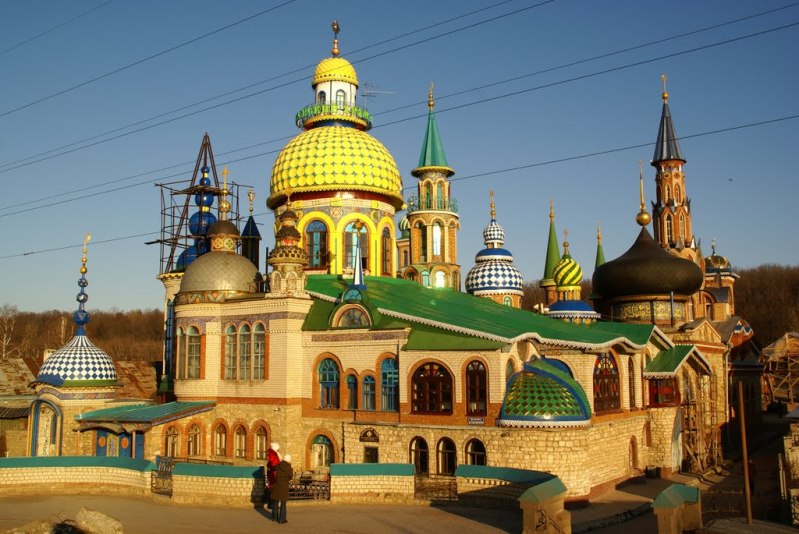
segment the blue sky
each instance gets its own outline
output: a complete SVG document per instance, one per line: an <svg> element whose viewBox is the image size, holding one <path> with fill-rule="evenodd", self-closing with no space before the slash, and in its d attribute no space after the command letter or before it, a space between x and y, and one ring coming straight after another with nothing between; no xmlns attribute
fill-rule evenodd
<svg viewBox="0 0 799 534"><path fill-rule="evenodd" d="M649 166L661 111L662 73L668 74L669 103L684 154L687 194L692 200L694 231L707 255L714 237L719 251L740 269L766 263L799 265L799 249L792 215L799 190L790 162L799 146L799 118L705 135L698 135L797 115L799 25L774 29L799 22L799 5L704 31L696 31L792 4L786 1L512 1L292 2L223 30L227 26L286 1L80 2L7 2L0 25L0 178L6 189L0 204L0 225L6 229L0 261L0 301L27 310L74 309L82 239L87 230L94 235L88 258L89 309L136 309L162 306L158 247L143 244L159 236L161 196L153 183L189 179L203 133L209 132L218 165L229 162L230 180L255 187L257 223L271 248L273 216L265 207L271 168L278 150L297 132L293 114L312 100L310 77L317 62L331 54L331 20L339 20L341 54L355 64L362 87L374 95L361 100L374 116L373 134L393 153L409 195L417 184L410 171L417 163L425 126L427 87L435 82L437 121L450 166L456 170L453 188L461 219L458 254L464 273L471 267L489 217L489 189L495 190L498 222L506 229L506 244L527 281L542 277L550 200L554 202L559 236L568 228L571 253L589 277L594 267L596 223L601 223L607 259L623 254L637 236L638 160L643 160L646 196L653 200L654 170ZM41 161L26 158L102 134L93 143L145 126L144 130ZM57 96L47 97L193 40L185 45ZM95 7L99 8L53 30L47 31ZM144 120L139 126L106 133ZM251 89L213 98L250 85Z"/></svg>

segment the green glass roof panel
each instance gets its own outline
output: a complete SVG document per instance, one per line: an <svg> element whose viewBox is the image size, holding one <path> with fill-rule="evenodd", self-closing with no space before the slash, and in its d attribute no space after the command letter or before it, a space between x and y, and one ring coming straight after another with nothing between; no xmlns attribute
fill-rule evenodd
<svg viewBox="0 0 799 534"><path fill-rule="evenodd" d="M694 345L677 345L666 350L660 351L646 366L644 370L644 374L655 374L665 376L673 376L682 363L683 363L694 348Z"/></svg>
<svg viewBox="0 0 799 534"><path fill-rule="evenodd" d="M216 403L204 401L205 402L173 402L162 404L140 404L120 406L87 412L76 416L76 420L83 422L143 423L159 424L189 415L211 410Z"/></svg>

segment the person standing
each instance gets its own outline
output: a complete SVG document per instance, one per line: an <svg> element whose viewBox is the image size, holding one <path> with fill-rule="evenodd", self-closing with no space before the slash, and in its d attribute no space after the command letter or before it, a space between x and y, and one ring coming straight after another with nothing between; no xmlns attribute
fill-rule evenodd
<svg viewBox="0 0 799 534"><path fill-rule="evenodd" d="M272 520L281 524L287 523L286 514L286 505L289 494L289 483L293 477L293 470L291 464L291 454L285 454L283 459L277 466L275 470L275 481L273 485L271 493L272 503Z"/></svg>
<svg viewBox="0 0 799 534"><path fill-rule="evenodd" d="M267 460L265 469L266 481L266 501L270 503L272 499L270 495L272 487L275 481L275 469L281 460L278 452L280 448L279 444L275 442L271 442L270 448L267 452Z"/></svg>

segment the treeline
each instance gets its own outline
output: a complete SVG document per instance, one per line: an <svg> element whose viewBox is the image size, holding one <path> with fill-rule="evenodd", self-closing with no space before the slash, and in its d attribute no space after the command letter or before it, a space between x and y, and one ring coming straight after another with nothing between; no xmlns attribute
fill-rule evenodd
<svg viewBox="0 0 799 534"><path fill-rule="evenodd" d="M787 332L799 330L799 266L787 266L767 264L758 267L734 271L740 276L735 285L735 313L747 320L754 329L757 340L764 347L770 344Z"/></svg>
<svg viewBox="0 0 799 534"><path fill-rule="evenodd" d="M92 342L116 360L135 360L160 361L162 357L163 335L163 312L157 309L124 311L116 310L106 311L90 310L90 320L84 329ZM74 335L76 327L72 319L72 312L53 310L42 312L19 312L15 306L5 305L0 307L0 358L12 356L32 358L40 361L45 350L59 349Z"/></svg>

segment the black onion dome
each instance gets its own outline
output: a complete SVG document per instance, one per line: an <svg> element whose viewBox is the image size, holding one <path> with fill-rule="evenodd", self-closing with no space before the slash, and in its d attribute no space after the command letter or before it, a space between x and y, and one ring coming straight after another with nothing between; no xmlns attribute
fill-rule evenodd
<svg viewBox="0 0 799 534"><path fill-rule="evenodd" d="M592 280L594 294L602 299L638 295L667 295L671 292L681 295L690 295L699 290L703 281L703 273L695 263L671 254L659 246L653 239L646 228L642 228L637 240L623 255L596 268Z"/></svg>

